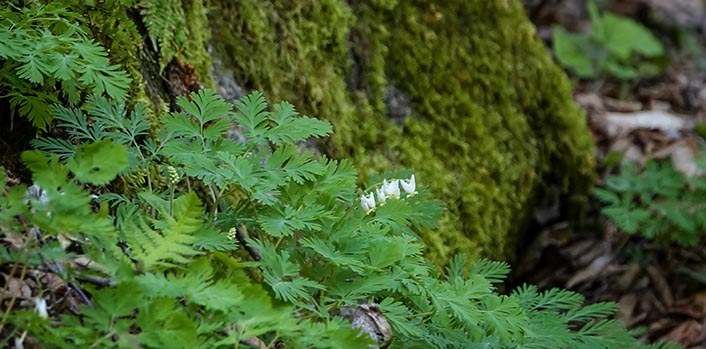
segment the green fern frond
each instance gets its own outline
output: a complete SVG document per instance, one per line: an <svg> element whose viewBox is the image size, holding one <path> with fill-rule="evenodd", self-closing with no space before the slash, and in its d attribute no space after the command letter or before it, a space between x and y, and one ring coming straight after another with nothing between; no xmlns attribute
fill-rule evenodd
<svg viewBox="0 0 706 349"><path fill-rule="evenodd" d="M275 126L269 129L265 136L274 144L279 145L286 143L292 143L304 141L311 137L322 137L332 133L332 127L329 123L315 119L302 116L298 117L298 114L292 105L286 102L273 105L273 111L267 114L269 120L273 121Z"/></svg>
<svg viewBox="0 0 706 349"><path fill-rule="evenodd" d="M197 241L194 233L200 229L203 223L201 217L203 210L201 206L201 202L194 193L185 194L175 199L171 205L153 194L145 193L140 193L139 197L149 203L150 207L160 213L160 219L147 219L140 214L140 210L134 205L122 204L119 208L120 233L131 248L132 256L143 264L145 269L149 270L159 267L168 267L189 262L189 258L201 254L191 246Z"/></svg>
<svg viewBox="0 0 706 349"><path fill-rule="evenodd" d="M187 27L181 2L178 0L144 0L140 2L142 8L141 12L151 42L154 48L158 49L160 53L160 72L164 69L166 65L170 63L174 57L178 56L182 52L184 44L188 38Z"/></svg>
<svg viewBox="0 0 706 349"><path fill-rule="evenodd" d="M179 298L183 297L189 302L203 306L207 309L225 311L233 310L242 307L241 303L244 299L244 295L241 289L234 283L223 280L215 280L214 271L208 259L200 258L191 263L185 272L173 274L149 273L136 277L136 279L148 293L150 297L158 298L160 297Z"/></svg>
<svg viewBox="0 0 706 349"><path fill-rule="evenodd" d="M177 97L177 103L185 112L194 117L202 126L214 120L220 119L230 112L232 106L227 103L212 90L208 89L205 89L190 93L190 101L184 97Z"/></svg>

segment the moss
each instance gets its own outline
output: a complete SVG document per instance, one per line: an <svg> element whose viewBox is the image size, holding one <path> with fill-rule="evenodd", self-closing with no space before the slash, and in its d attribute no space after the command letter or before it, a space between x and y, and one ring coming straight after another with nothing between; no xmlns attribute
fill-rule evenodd
<svg viewBox="0 0 706 349"><path fill-rule="evenodd" d="M185 15L189 39L184 42L184 54L186 62L194 66L197 75L201 84L207 88L214 88L213 77L211 71L211 61L210 56L207 50L207 46L210 39L210 33L208 25L207 10L203 0L183 0L182 5Z"/></svg>
<svg viewBox="0 0 706 349"><path fill-rule="evenodd" d="M238 81L247 88L261 90L272 100L290 100L304 113L328 119L334 124L335 133L328 145L336 156L352 158L365 177L375 171L406 167L415 169L419 182L428 184L448 204L441 228L435 232L421 232L430 257L440 264L458 252L501 259L511 257L517 236L528 222L539 194L546 183L556 183L579 202L590 188L593 167L591 139L582 113L571 100L569 82L552 61L517 1L456 0L437 4L427 1L358 1L349 6L346 2L331 0L298 2L253 0L235 2L212 0L209 15L216 52L232 68ZM402 124L396 124L385 117L385 88L391 85L406 92L412 98L414 113Z"/></svg>

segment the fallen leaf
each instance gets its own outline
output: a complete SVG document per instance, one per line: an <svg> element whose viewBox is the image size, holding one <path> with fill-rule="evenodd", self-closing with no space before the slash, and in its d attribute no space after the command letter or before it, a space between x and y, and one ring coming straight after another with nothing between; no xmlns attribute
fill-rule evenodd
<svg viewBox="0 0 706 349"><path fill-rule="evenodd" d="M604 255L597 258L590 264L585 268L579 271L572 277L567 281L566 286L567 288L571 288L576 285L583 282L592 281L600 277L613 258L612 256L608 256Z"/></svg>
<svg viewBox="0 0 706 349"><path fill-rule="evenodd" d="M670 307L674 302L674 297L671 289L662 271L654 265L651 265L646 268L647 273L656 292L659 296L660 300L666 307Z"/></svg>
<svg viewBox="0 0 706 349"><path fill-rule="evenodd" d="M610 112L605 114L599 124L609 136L616 136L621 134L625 134L638 129L654 129L666 132L671 132L693 128L685 118L669 112L658 110L650 110L632 113L616 113Z"/></svg>
<svg viewBox="0 0 706 349"><path fill-rule="evenodd" d="M692 319L683 322L675 327L666 335L660 338L660 341L669 341L679 343L686 346L700 344L706 339L706 329L703 323L696 320Z"/></svg>

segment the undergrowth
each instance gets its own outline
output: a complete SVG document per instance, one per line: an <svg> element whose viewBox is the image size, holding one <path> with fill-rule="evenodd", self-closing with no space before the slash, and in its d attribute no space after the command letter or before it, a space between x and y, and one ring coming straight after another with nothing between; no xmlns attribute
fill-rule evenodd
<svg viewBox="0 0 706 349"><path fill-rule="evenodd" d="M146 55L134 17L129 15L130 11L140 13L140 21L145 26L147 38L158 55L159 73L163 73L167 65L173 61L196 63L200 73L204 71L202 66L204 48L188 43L189 38L203 46L203 38L197 38L184 21L184 11L180 1L164 0L120 0L96 3L92 1L80 2L65 0L24 2L12 0L0 9L0 99L7 98L14 112L30 121L33 126L40 130L46 130L52 121L51 104L80 105L91 94L102 94L116 100L128 100L128 96L137 97L143 94L141 63L136 61L137 57ZM200 0L190 3L189 9L204 7ZM187 46L192 49L188 54L184 52Z"/></svg>
<svg viewBox="0 0 706 349"><path fill-rule="evenodd" d="M610 316L616 309L612 302L583 306L582 296L559 288L542 292L528 285L504 295L497 288L509 271L507 263L485 260L469 261L462 255L454 257L442 271L424 257L419 231L437 228L443 206L411 171L388 172L360 187L356 170L348 161L318 157L300 146L310 138L329 136L331 124L299 115L286 101L268 107L261 93L253 93L232 106L207 89L176 101L183 112L165 113L154 128L146 107L128 98L133 70L127 54L113 63L107 54L134 38L136 28L126 18L125 8L140 9L152 44L160 47L160 69L183 53L185 35L178 15L179 2L164 0L146 1L120 0L101 7L94 2L71 4L82 11L70 11L65 1L0 8L0 86L3 96L39 129L54 125L65 138L42 137L31 142L36 149L22 153L22 160L31 173L32 183L22 183L10 174L0 175L0 266L4 280L0 300L0 346L60 348L241 348L359 348L368 345L402 348L644 348ZM226 135L236 129L239 141Z"/></svg>
<svg viewBox="0 0 706 349"><path fill-rule="evenodd" d="M35 309L22 304L15 294L3 299L2 344L31 337L46 347L67 348L83 347L206 348L250 346L305 348L361 348L371 340L351 330L351 323L344 317L347 310L378 302L383 325L391 324L393 348L642 348L617 321L606 318L615 311L615 303L600 303L584 306L581 295L556 288L540 293L534 286L524 286L505 296L495 288L510 270L506 263L483 260L471 262L457 255L442 272L424 259L416 229L435 227L443 207L408 171L383 175L383 180L356 187L356 171L349 162L316 157L297 145L311 137L330 135L330 124L298 115L290 104L283 102L268 108L262 95L255 92L236 103L237 111L207 89L177 101L184 112L163 114L161 130L154 138L147 134L148 125L140 105L131 110L100 95L91 95L82 109L53 106L53 114L70 139L40 138L34 142L38 149L25 152L21 157L33 174L31 187L2 177L3 194L0 200L0 225L6 245L0 247L0 255L12 281L22 282L31 277L40 280ZM225 136L234 123L246 141L239 142ZM56 295L57 287L73 291ZM41 282L52 276L54 283Z"/></svg>
<svg viewBox="0 0 706 349"><path fill-rule="evenodd" d="M651 159L643 168L633 163L627 163L622 166L619 172L606 178L605 187L596 191L596 195L604 204L603 213L607 216L625 233L640 235L649 239L658 241L665 245L673 243L685 246L696 246L702 239L706 225L706 216L701 213L706 206L706 178L701 174L693 176L686 176L680 172L669 162L660 162ZM706 166L703 157L696 162L702 172Z"/></svg>

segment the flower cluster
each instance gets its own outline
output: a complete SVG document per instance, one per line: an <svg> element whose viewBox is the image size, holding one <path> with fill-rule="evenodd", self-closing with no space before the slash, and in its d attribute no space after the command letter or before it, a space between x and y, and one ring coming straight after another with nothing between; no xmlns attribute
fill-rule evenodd
<svg viewBox="0 0 706 349"><path fill-rule="evenodd" d="M171 185L175 185L180 181L181 177L177 170L172 166L167 166L167 171L169 175L169 181Z"/></svg>
<svg viewBox="0 0 706 349"><path fill-rule="evenodd" d="M235 240L237 236L237 231L235 227L231 227L228 232L227 235L227 239L231 240Z"/></svg>
<svg viewBox="0 0 706 349"><path fill-rule="evenodd" d="M384 178L382 186L367 195L363 194L361 197L361 205L364 211L368 214L376 209L376 202L375 197L377 194L377 202L380 206L384 205L388 198L400 199L400 185L403 191L409 196L417 194L416 187L415 176L411 175L410 179L394 179L389 182Z"/></svg>

